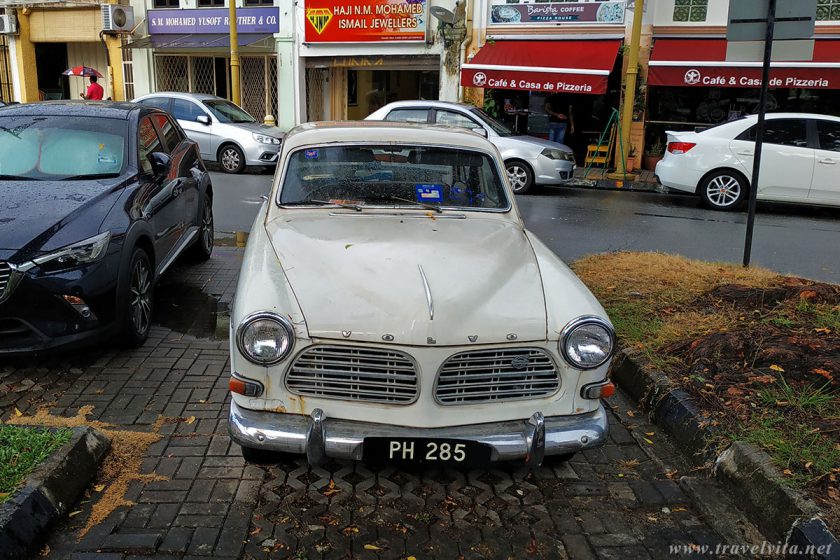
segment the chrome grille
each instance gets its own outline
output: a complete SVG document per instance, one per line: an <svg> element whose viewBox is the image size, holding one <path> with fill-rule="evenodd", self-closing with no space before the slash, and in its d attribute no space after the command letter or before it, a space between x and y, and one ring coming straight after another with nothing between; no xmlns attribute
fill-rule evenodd
<svg viewBox="0 0 840 560"><path fill-rule="evenodd" d="M7 287L10 281L12 271L10 266L5 262L0 261L0 300L2 300Z"/></svg>
<svg viewBox="0 0 840 560"><path fill-rule="evenodd" d="M417 397L419 387L415 363L409 355L396 351L365 347L318 345L308 349L296 358L285 378L288 390L299 395L355 401L404 404L413 402Z"/></svg>
<svg viewBox="0 0 840 560"><path fill-rule="evenodd" d="M558 390L560 382L554 361L544 350L536 348L513 348L507 349L474 351L461 353L451 356L440 369L434 395L440 404L466 404L505 401L549 396Z"/></svg>

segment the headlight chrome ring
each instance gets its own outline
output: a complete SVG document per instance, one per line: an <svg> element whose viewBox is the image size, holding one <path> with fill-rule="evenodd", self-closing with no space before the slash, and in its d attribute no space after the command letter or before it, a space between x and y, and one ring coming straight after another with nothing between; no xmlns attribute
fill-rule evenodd
<svg viewBox="0 0 840 560"><path fill-rule="evenodd" d="M291 354L295 343L294 328L288 320L280 315L272 312L263 311L248 315L237 327L236 338L238 351L249 361L260 366L269 366L278 363ZM249 328L262 321L275 323L286 337L285 342L281 339L278 349L274 356L262 358L249 351L246 342L246 338L249 334Z"/></svg>
<svg viewBox="0 0 840 560"><path fill-rule="evenodd" d="M599 316L582 316L573 320L566 325L561 333L559 344L559 349L565 361L573 367L577 369L586 370L594 369L608 362L612 357L614 353L616 340L615 333L611 325ZM568 349L568 339L577 329L588 325L593 325L602 328L606 333L609 339L609 349L605 354L604 358L596 363L584 364L571 358Z"/></svg>

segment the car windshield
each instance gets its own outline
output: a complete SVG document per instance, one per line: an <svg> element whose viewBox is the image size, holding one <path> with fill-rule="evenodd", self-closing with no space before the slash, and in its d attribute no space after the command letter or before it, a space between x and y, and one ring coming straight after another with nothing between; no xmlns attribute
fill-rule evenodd
<svg viewBox="0 0 840 560"><path fill-rule="evenodd" d="M112 177L122 175L127 157L126 143L127 131L127 120L97 117L43 116L17 116L0 116L0 180L20 179L37 180L64 180Z"/></svg>
<svg viewBox="0 0 840 560"><path fill-rule="evenodd" d="M414 145L355 145L351 146L316 147L297 150L291 154L284 177L279 202L283 205L338 205L361 210L367 206L414 206L433 209L453 208L494 210L507 209L509 205L496 164L489 155L472 150Z"/></svg>
<svg viewBox="0 0 840 560"><path fill-rule="evenodd" d="M480 108L474 108L470 110L485 121L490 128L500 136L513 136L516 134L513 130L503 123L497 120Z"/></svg>
<svg viewBox="0 0 840 560"><path fill-rule="evenodd" d="M207 100L202 102L213 114L221 123L250 123L255 122L255 118L249 114L243 109L232 103L226 100Z"/></svg>

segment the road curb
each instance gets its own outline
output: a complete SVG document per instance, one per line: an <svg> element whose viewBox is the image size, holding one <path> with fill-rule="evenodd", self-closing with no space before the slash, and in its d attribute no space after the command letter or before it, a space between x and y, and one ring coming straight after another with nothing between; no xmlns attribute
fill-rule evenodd
<svg viewBox="0 0 840 560"><path fill-rule="evenodd" d="M716 444L722 440L722 434L701 415L696 404L687 392L672 385L665 374L648 365L640 355L628 349L621 349L613 362L611 376L616 383L645 409L649 411L654 421L666 431L696 465L714 465L712 473L750 516L765 536L792 546L796 545L798 551L812 545L814 552L804 557L822 560L840 560L840 544L819 516L820 511L816 504L783 484L783 476L773 464L770 456L762 450L748 443L737 441L721 446Z"/></svg>
<svg viewBox="0 0 840 560"><path fill-rule="evenodd" d="M110 440L99 432L89 427L72 428L73 435L70 440L54 453L28 476L22 487L0 505L0 558L22 558L43 536L56 520L63 516L76 501L96 474L99 464L110 447Z"/></svg>

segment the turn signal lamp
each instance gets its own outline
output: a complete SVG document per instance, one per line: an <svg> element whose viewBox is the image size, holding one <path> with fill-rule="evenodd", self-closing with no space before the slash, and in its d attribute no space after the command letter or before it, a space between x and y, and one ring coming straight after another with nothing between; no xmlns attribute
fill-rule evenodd
<svg viewBox="0 0 840 560"><path fill-rule="evenodd" d="M609 381L600 383L584 386L581 392L581 396L586 399L597 399L608 398L615 394L615 385Z"/></svg>
<svg viewBox="0 0 840 560"><path fill-rule="evenodd" d="M263 391L263 388L261 384L257 382L246 380L236 377L231 377L229 381L229 390L234 393L250 397L257 397L261 395Z"/></svg>

